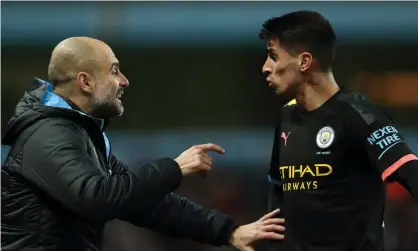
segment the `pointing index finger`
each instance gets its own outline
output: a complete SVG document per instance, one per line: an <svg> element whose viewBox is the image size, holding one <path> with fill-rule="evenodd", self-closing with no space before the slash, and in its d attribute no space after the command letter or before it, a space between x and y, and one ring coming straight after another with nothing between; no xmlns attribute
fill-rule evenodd
<svg viewBox="0 0 418 251"><path fill-rule="evenodd" d="M221 147L215 144L209 143L205 144L202 144L197 147L201 148L204 152L212 151L216 152L220 154L224 154L225 152L225 150Z"/></svg>

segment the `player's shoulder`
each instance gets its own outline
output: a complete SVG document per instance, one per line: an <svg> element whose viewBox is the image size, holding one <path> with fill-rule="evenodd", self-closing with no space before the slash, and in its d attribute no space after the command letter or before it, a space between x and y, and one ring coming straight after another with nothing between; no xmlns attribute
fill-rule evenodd
<svg viewBox="0 0 418 251"><path fill-rule="evenodd" d="M347 113L346 116L351 118L350 114L358 118L364 120L368 124L370 124L384 116L387 117L386 113L376 105L367 97L365 95L355 91L346 89L342 89L336 98L337 102L343 105L344 109L342 110Z"/></svg>
<svg viewBox="0 0 418 251"><path fill-rule="evenodd" d="M341 89L340 92L336 96L336 100L339 102L347 104L351 106L356 109L361 109L363 108L375 106L366 96L358 92L348 89Z"/></svg>

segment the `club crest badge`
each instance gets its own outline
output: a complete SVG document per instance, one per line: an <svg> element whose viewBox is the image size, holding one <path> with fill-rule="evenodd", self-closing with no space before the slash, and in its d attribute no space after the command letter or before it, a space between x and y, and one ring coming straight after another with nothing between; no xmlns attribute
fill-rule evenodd
<svg viewBox="0 0 418 251"><path fill-rule="evenodd" d="M328 148L333 142L335 137L335 133L332 127L328 126L326 126L319 130L316 139L317 146L322 149Z"/></svg>

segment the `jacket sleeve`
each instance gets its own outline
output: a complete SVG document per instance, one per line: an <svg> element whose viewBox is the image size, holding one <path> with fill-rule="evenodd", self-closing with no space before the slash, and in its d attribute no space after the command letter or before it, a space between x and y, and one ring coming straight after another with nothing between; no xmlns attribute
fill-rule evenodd
<svg viewBox="0 0 418 251"><path fill-rule="evenodd" d="M150 202L148 208L144 209L140 214L136 214L126 218L121 219L132 223L140 227L144 227L150 230L161 234L167 236L192 240L198 242L215 246L229 245L229 239L233 231L238 227L229 216L212 209L206 209L199 205L184 197L172 193L167 195L161 200Z"/></svg>
<svg viewBox="0 0 418 251"><path fill-rule="evenodd" d="M111 153L110 152L109 161L110 167L112 171L113 174L124 174L129 171L129 169L127 165L120 161Z"/></svg>
<svg viewBox="0 0 418 251"><path fill-rule="evenodd" d="M223 214L215 210L206 209L199 205L183 197L170 193L165 196L161 199L149 200L146 206L134 213L120 219L156 232L166 236L188 239L198 242L217 246L228 245L230 236L237 226L229 216ZM127 171L128 167L111 155L110 162L114 173L123 173Z"/></svg>
<svg viewBox="0 0 418 251"><path fill-rule="evenodd" d="M174 160L166 158L140 166L133 166L123 172L109 173L102 170L88 152L87 141L83 133L76 127L69 123L52 121L45 124L34 133L28 140L23 148L22 175L47 194L81 216L98 221L105 221L130 215L145 205L145 201L161 198L173 191L179 186L182 178L181 172L177 164Z"/></svg>

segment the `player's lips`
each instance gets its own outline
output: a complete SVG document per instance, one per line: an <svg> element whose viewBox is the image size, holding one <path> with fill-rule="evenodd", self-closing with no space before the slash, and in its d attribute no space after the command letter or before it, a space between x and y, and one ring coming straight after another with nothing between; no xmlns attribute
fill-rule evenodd
<svg viewBox="0 0 418 251"><path fill-rule="evenodd" d="M268 78L267 77L266 82L267 82L269 87L271 87L273 84L272 80Z"/></svg>

